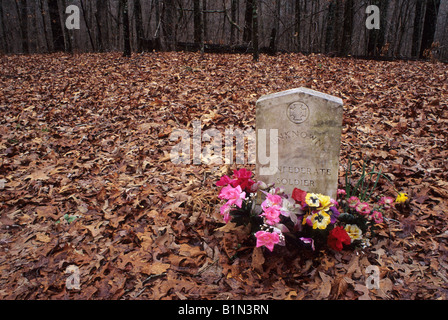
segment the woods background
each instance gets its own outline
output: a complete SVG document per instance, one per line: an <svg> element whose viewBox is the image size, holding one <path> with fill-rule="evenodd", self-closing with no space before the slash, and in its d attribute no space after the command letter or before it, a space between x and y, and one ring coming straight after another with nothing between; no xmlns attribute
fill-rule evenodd
<svg viewBox="0 0 448 320"><path fill-rule="evenodd" d="M158 50L203 50L251 52L257 47L262 52L272 53L278 51L390 58L418 59L422 58L448 61L448 0L398 0L394 1L374 0L90 0L2 0L0 7L0 51L4 53L42 53L58 51L75 52L129 51L136 52ZM67 18L66 8L70 5L76 5L80 10L80 29L71 31L64 26ZM380 7L380 30L366 28L366 8L371 4Z"/></svg>

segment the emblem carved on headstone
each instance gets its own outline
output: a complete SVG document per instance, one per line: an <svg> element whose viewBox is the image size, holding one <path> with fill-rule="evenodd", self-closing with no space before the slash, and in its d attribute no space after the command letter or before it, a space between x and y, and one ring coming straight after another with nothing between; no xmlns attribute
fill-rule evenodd
<svg viewBox="0 0 448 320"><path fill-rule="evenodd" d="M291 104L290 104L287 110L287 115L290 121L294 123L299 124L304 122L308 119L310 111L308 106L305 104L301 102L295 102Z"/></svg>

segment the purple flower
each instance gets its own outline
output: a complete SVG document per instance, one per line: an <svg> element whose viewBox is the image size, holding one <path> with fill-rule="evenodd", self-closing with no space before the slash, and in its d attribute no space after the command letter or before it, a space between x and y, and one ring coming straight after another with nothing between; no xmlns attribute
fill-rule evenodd
<svg viewBox="0 0 448 320"><path fill-rule="evenodd" d="M301 237L300 240L305 243L307 244L311 244L311 247L314 252L315 249L314 244L314 240L311 238L309 238Z"/></svg>
<svg viewBox="0 0 448 320"><path fill-rule="evenodd" d="M340 214L340 213L335 206L331 207L330 206L330 210L332 213L330 219L331 217L331 224L334 224L339 216Z"/></svg>

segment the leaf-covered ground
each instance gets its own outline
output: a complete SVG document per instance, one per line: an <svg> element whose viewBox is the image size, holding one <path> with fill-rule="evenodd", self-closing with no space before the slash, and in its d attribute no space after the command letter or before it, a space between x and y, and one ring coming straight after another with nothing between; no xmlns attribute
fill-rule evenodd
<svg viewBox="0 0 448 320"><path fill-rule="evenodd" d="M448 118L448 66L440 63L368 61L312 55L286 54L273 57L262 56L257 64L247 55L205 55L178 53L151 53L124 59L117 53L106 54L9 56L0 56L0 299L352 299L448 299L447 215L448 209L448 153L447 140ZM389 222L369 248L355 251L304 253L282 250L272 254L252 250L244 230L229 230L220 219L215 181L235 166L173 165L168 154L174 144L168 138L174 129L192 130L192 120L201 120L203 127L224 130L232 125L243 129L255 125L255 102L261 95L302 86L338 96L344 99L344 115L340 178L350 157L355 163L368 158L383 169L393 183L381 179L377 194L396 196L394 189L409 193L411 201L408 206L392 212ZM365 267L376 264L380 269L380 289L367 290ZM80 290L67 290L68 266L78 266L80 273Z"/></svg>

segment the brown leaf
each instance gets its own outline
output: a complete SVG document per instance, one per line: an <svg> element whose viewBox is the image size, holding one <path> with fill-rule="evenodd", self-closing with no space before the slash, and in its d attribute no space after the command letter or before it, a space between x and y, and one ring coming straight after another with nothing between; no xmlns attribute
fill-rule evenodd
<svg viewBox="0 0 448 320"><path fill-rule="evenodd" d="M38 206L40 207L36 207L35 211L38 217L49 218L51 218L55 220L59 218L58 217L57 208L53 206Z"/></svg>
<svg viewBox="0 0 448 320"><path fill-rule="evenodd" d="M320 289L317 299L327 299L331 292L332 284L331 282L332 278L324 273L320 271L319 272L320 278L321 278L323 282Z"/></svg>
<svg viewBox="0 0 448 320"><path fill-rule="evenodd" d="M257 248L254 248L252 255L252 261L251 265L252 269L253 269L259 273L263 273L263 265L265 262L265 260L261 246Z"/></svg>
<svg viewBox="0 0 448 320"><path fill-rule="evenodd" d="M152 264L142 268L141 271L143 273L150 275L159 275L164 273L170 268L170 264L168 264L160 262L154 262Z"/></svg>

